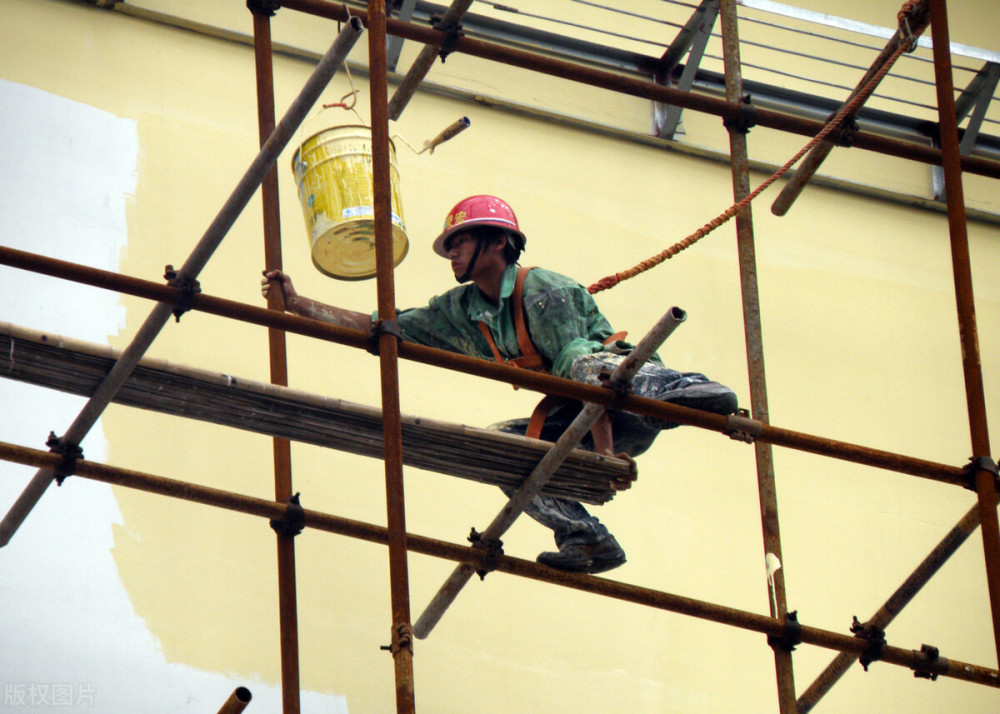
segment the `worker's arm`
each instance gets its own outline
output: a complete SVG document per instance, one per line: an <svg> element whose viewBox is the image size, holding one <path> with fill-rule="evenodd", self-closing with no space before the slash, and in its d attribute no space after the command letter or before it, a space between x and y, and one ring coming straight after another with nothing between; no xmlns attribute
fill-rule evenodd
<svg viewBox="0 0 1000 714"><path fill-rule="evenodd" d="M319 302L297 294L289 277L281 271L276 270L265 272L261 284L261 293L267 300L271 295L271 290L276 287L280 290L279 294L284 297L284 310L300 316L319 320L340 326L367 331L371 328L371 315L345 309Z"/></svg>

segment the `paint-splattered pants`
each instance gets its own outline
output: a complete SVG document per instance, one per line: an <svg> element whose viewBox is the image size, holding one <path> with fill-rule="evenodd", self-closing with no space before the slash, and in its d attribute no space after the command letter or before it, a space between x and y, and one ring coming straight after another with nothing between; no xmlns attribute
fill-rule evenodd
<svg viewBox="0 0 1000 714"><path fill-rule="evenodd" d="M638 395L721 413L733 413L737 404L735 393L699 373L682 373L654 364L645 365L633 381L633 391ZM601 542L609 535L608 529L581 504L575 501L538 494L524 511L533 519L552 530L558 547ZM637 456L647 451L661 430L673 428L679 424L649 418L625 412L615 412L612 416L612 433L615 452ZM573 364L573 380L601 385L600 375L609 373L624 357L608 353L598 353L580 358ZM543 440L556 441L582 409L582 402L570 402L547 417L540 436ZM489 429L522 435L526 432L530 419L514 419L491 425ZM582 449L594 450L592 438L589 432L581 444ZM509 498L515 492L511 489L502 489Z"/></svg>

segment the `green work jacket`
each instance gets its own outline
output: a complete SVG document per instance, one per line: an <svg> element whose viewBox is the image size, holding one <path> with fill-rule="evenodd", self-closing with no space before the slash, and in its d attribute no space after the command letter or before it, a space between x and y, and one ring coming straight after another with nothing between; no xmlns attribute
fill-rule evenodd
<svg viewBox="0 0 1000 714"><path fill-rule="evenodd" d="M478 326L480 320L487 324L502 356L509 359L521 356L512 314L511 298L517 271L516 264L509 264L505 270L502 280L499 306L492 305L474 283L464 284L431 299L427 306L397 312L397 321L404 340L466 355L493 360L494 357ZM570 278L536 267L527 276L524 287L523 303L532 340L548 369L557 376L568 378L573 361L579 356L604 350L603 342L614 332L587 289Z"/></svg>

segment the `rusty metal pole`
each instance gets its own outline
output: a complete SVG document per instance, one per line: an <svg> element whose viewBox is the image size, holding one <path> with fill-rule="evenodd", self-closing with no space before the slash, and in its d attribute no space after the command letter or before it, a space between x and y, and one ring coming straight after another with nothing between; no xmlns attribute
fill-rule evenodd
<svg viewBox="0 0 1000 714"><path fill-rule="evenodd" d="M647 80L630 77L584 65L468 37L460 37L455 42L454 51L633 96L733 119L739 119L741 109L737 104L709 95L681 90ZM940 163L941 150L910 141L878 136L868 132L860 132L854 139L853 147L933 164ZM757 125L812 137L825 127L825 122L777 111L758 108L756 112ZM324 0L283 0L282 7L343 22L349 15L346 5ZM443 33L432 28L389 18L386 29L396 36L435 45L441 44ZM961 162L965 171L1000 179L1000 162L975 156L963 156ZM362 11L351 10L349 14L366 20L367 15Z"/></svg>
<svg viewBox="0 0 1000 714"><path fill-rule="evenodd" d="M441 44L428 44L423 47L388 104L388 117L393 120L398 120L401 114L424 78L430 70L438 56ZM473 0L453 0L441 18L438 24L447 34L449 28L456 28L464 15L472 4Z"/></svg>
<svg viewBox="0 0 1000 714"><path fill-rule="evenodd" d="M384 438L387 523L390 536L389 558L392 617L391 648L395 669L397 712L413 712L415 708L412 656L413 641L409 598L404 488L402 469L402 440L398 376L398 345L396 337L383 330L379 336L379 349ZM384 0L368 0L370 94L372 137L373 183L378 307L380 323L395 322L395 305L390 203L391 198L387 101L386 21Z"/></svg>
<svg viewBox="0 0 1000 714"><path fill-rule="evenodd" d="M499 554L496 571L644 606L768 635L781 636L783 625L771 617L591 575L556 570L531 561ZM270 519L281 518L286 509L272 500L259 498L84 460L76 460L70 469L74 475L164 496ZM1000 671L919 651L885 645L879 662L906 667L921 673L939 675L1000 689ZM304 527L384 545L390 541L385 527L310 510L303 510ZM480 562L471 548L410 533L406 547L417 553L460 562ZM855 659L870 646L864 639L802 625L802 643L853 653ZM61 455L0 441L0 460L55 469L66 468Z"/></svg>
<svg viewBox="0 0 1000 714"><path fill-rule="evenodd" d="M252 698L252 693L245 687L240 686L235 689L227 700L219 710L217 714L239 714L245 710Z"/></svg>
<svg viewBox="0 0 1000 714"><path fill-rule="evenodd" d="M582 440L605 411L599 404L588 403L544 456L529 476L517 489L510 500L479 537L479 543L485 545L497 541L509 529L567 456ZM626 360L615 369L606 385L613 393L629 385L637 372L670 335L686 318L686 312L673 306L639 342ZM414 631L417 637L426 638L477 569L463 562L446 580L415 624Z"/></svg>
<svg viewBox="0 0 1000 714"><path fill-rule="evenodd" d="M749 204L736 215L737 235L752 412L753 418L763 423L768 423L768 410L752 216ZM786 619L787 611L772 451L770 444L756 441L754 445L755 453L770 610L772 617ZM720 10L724 52L724 65L727 101L740 102L743 90L742 83L737 14L734 0L722 0ZM748 152L746 135L749 127L728 121L734 197L737 203L750 194ZM796 702L791 651L777 644L772 644L775 662L780 713L792 714L796 711Z"/></svg>
<svg viewBox="0 0 1000 714"><path fill-rule="evenodd" d="M300 710L300 692L296 573L294 535L275 528L277 555L280 653L282 689L282 711L286 714L297 714ZM270 18L276 11L274 4L264 0L247 0L253 19L259 139L262 146L275 127L273 71ZM266 271L283 269L282 261L277 167L275 164L266 175L262 183L263 223L265 267ZM272 444L276 503L288 503L292 496L291 449L288 439L274 438ZM287 386L288 381L285 333L280 329L268 328L270 379L272 384ZM284 301L282 291L270 291L268 309L284 312Z"/></svg>
<svg viewBox="0 0 1000 714"><path fill-rule="evenodd" d="M849 103L862 92L903 44L912 41L925 30L929 20L929 12L927 0L920 0L911 9L909 14L912 18L907 29L898 28L863 76L854 89L841 105L841 109ZM836 146L835 139L825 139L810 150L808 154L803 158L795 172L790 174L786 184L772 205L771 210L775 215L784 216L827 157ZM840 123L845 126L856 118L861 109L860 105Z"/></svg>
<svg viewBox="0 0 1000 714"><path fill-rule="evenodd" d="M973 456L972 470L978 497L995 643L1000 662L1000 526L997 515L996 465L991 458L981 363L976 322L962 178L962 172L950 55L950 44L946 0L931 0L931 23L942 152L953 268Z"/></svg>
<svg viewBox="0 0 1000 714"><path fill-rule="evenodd" d="M874 615L865 622L865 626L884 630L959 548L980 524L979 508L977 504L954 526ZM840 678L858 659L854 654L839 653L798 699L798 714L807 714Z"/></svg>

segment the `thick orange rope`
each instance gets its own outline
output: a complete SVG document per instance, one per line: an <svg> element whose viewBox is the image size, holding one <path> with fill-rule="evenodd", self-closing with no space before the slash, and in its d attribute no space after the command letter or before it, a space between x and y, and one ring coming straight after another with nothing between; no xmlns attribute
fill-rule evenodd
<svg viewBox="0 0 1000 714"><path fill-rule="evenodd" d="M622 281L631 278L656 266L690 246L732 218L797 163L804 155L836 129L844 118L852 114L870 95L902 54L914 48L916 39L909 29L909 17L912 10L919 4L919 0L907 0L898 13L899 24L911 35L908 42L901 42L899 47L862 90L833 117L814 138L809 141L801 150L758 187L739 202L734 204L690 235L672 246L629 269L606 277L587 288L593 294L613 287Z"/></svg>

